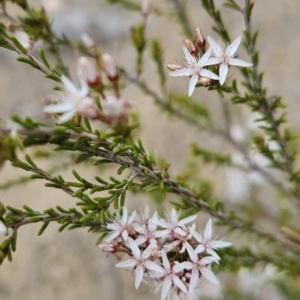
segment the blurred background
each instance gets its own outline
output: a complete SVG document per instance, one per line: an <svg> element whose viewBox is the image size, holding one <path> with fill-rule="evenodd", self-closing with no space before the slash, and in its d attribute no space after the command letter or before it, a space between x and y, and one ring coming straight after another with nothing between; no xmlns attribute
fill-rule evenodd
<svg viewBox="0 0 300 300"><path fill-rule="evenodd" d="M12 263L5 261L0 270L0 299L18 300L87 299L117 300L160 299L160 293L153 294L150 287L143 283L136 292L133 275L128 271L115 269L116 259L112 256L107 256L96 245L98 236L83 229L58 233L56 224L51 224L41 237L37 237L39 225L34 224L20 228L17 249ZM300 105L298 99L299 91L300 65L298 61L300 46L299 32L300 26L300 2L296 0L283 1L279 0L255 1L253 16L253 28L259 30L258 47L260 51L260 70L265 70L264 82L268 89L270 95L283 95L288 107L288 117L290 126L295 130L299 129L300 122L299 113ZM124 66L133 71L135 52L130 43L130 27L141 21L141 15L137 12L125 11L121 6L108 4L103 0L65 0L39 1L29 1L32 6L43 6L53 19L54 28L57 33L65 32L71 39L79 40L83 33L89 34L103 52L109 52ZM137 132L147 149L153 148L158 157L165 157L172 165L170 171L171 176L177 176L190 161L186 158L189 152L188 145L193 141L212 149L223 147L223 141L217 138L213 139L180 121L161 112L150 97L146 96L134 86L130 85L124 89L123 95L140 114L141 130ZM51 92L53 85L51 81L43 78L38 71L16 61L13 53L0 48L0 118L5 120L15 113L23 116L28 115L34 118L42 118L41 114L45 97ZM273 283L275 270L270 266L263 268L258 267L251 271L242 269L237 275L230 275L224 270L219 276L222 283L219 288L203 281L199 289L199 299L267 299L278 300L289 299ZM37 180L8 189L0 188L0 199L4 204L20 207L25 203L39 211L58 204L66 208L72 206L75 200L59 191L43 187L44 182ZM147 33L148 37L157 37L161 42L165 51L165 63L175 60L182 62L182 42L185 37L174 18L151 15L148 20ZM233 202L239 202L247 191L247 183L241 181L244 175L216 171L213 167L206 167L198 171L207 179L214 178L214 187L218 195ZM187 4L192 26L201 28L205 36L210 35L217 38L211 29L212 23L198 0L187 0ZM51 159L41 159L38 164L46 170L55 169L67 179L72 179L70 158L60 153ZM223 1L217 0L215 5L220 8L233 38L241 34L244 29L242 16L225 8L221 8ZM217 120L220 113L220 103L216 96L209 94L203 89L196 89L193 98L212 109ZM9 180L29 175L24 172L14 169L7 163L0 171L0 186ZM159 90L159 82L155 77L156 67L150 59L146 60L145 69L142 78L149 82L152 88ZM187 93L188 79L169 77L167 86L175 92ZM128 206L133 208L142 207L148 202L153 209L155 204L145 197L133 195L127 199ZM90 179L104 172L94 167L80 165L75 167L81 175ZM235 109L238 126L248 126L249 112L245 110ZM63 58L68 65L74 65L78 57L78 53L63 49ZM161 7L165 10L173 9L172 1L153 1L154 5ZM210 216L202 214L198 224L201 229ZM14 16L21 12L12 5L7 10ZM227 290L238 291L235 297L226 298ZM242 59L250 61L242 48L238 53ZM268 192L263 181L258 180L266 197ZM232 69L229 75L238 76L237 70ZM31 52L36 56L38 43ZM215 234L223 236L221 232L216 227ZM243 131L237 130L237 134L243 135ZM221 294L226 290L225 297Z"/></svg>

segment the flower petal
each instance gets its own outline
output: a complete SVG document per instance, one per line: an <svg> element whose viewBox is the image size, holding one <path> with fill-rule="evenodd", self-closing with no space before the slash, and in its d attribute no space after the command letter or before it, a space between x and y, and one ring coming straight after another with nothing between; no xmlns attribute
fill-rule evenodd
<svg viewBox="0 0 300 300"><path fill-rule="evenodd" d="M155 271L161 273L163 273L164 272L162 267L152 261L148 260L145 261L145 266L148 270Z"/></svg>
<svg viewBox="0 0 300 300"><path fill-rule="evenodd" d="M162 259L164 268L169 270L170 268L171 270L170 264L165 251L162 249L161 252Z"/></svg>
<svg viewBox="0 0 300 300"><path fill-rule="evenodd" d="M221 59L216 57L211 57L213 58L210 58L204 62L203 62L202 66L206 66L219 64L221 63Z"/></svg>
<svg viewBox="0 0 300 300"><path fill-rule="evenodd" d="M220 65L219 74L219 81L221 85L223 85L226 79L228 71L228 65L226 64L222 64Z"/></svg>
<svg viewBox="0 0 300 300"><path fill-rule="evenodd" d="M233 57L237 51L238 47L239 47L242 37L243 36L239 36L227 47L226 52L230 54L228 55L231 57Z"/></svg>
<svg viewBox="0 0 300 300"><path fill-rule="evenodd" d="M193 268L190 280L189 291L189 293L193 293L194 290L198 281L199 277L199 271L195 268Z"/></svg>
<svg viewBox="0 0 300 300"><path fill-rule="evenodd" d="M189 51L185 46L183 46L183 50L185 58L187 61L187 63L191 65L192 64L196 64L196 59Z"/></svg>
<svg viewBox="0 0 300 300"><path fill-rule="evenodd" d="M198 74L196 74L192 75L192 76L189 83L188 95L191 96L193 93L196 85L198 81Z"/></svg>
<svg viewBox="0 0 300 300"><path fill-rule="evenodd" d="M210 218L206 225L206 227L204 233L204 239L208 239L207 240L211 239L212 235L212 221Z"/></svg>
<svg viewBox="0 0 300 300"><path fill-rule="evenodd" d="M61 80L64 85L65 89L65 90L74 95L77 95L78 93L78 91L76 87L70 79L64 75L62 77L61 75Z"/></svg>
<svg viewBox="0 0 300 300"><path fill-rule="evenodd" d="M207 35L207 39L210 45L211 46L215 56L219 57L222 52L222 48L221 47L212 37L208 36Z"/></svg>
<svg viewBox="0 0 300 300"><path fill-rule="evenodd" d="M169 75L176 77L179 76L191 76L193 73L193 69L191 68L183 68L181 69L169 72Z"/></svg>
<svg viewBox="0 0 300 300"><path fill-rule="evenodd" d="M220 241L214 240L216 241L211 241L210 245L211 245L212 248L221 248L228 247L232 245L232 243L227 241Z"/></svg>
<svg viewBox="0 0 300 300"><path fill-rule="evenodd" d="M127 207L124 206L123 211L123 212L121 220L122 225L125 225L127 222L128 216L128 212Z"/></svg>
<svg viewBox="0 0 300 300"><path fill-rule="evenodd" d="M198 253L196 254L201 253L205 250L205 246L201 244L199 244L195 249L195 253Z"/></svg>
<svg viewBox="0 0 300 300"><path fill-rule="evenodd" d="M109 234L109 235L105 237L104 241L108 243L109 243L114 240L114 239L120 235L120 232L118 231L116 231Z"/></svg>
<svg viewBox="0 0 300 300"><path fill-rule="evenodd" d="M164 280L164 281L162 285L162 287L161 300L164 300L166 297L170 289L172 284L172 280L171 280L170 276L167 276Z"/></svg>
<svg viewBox="0 0 300 300"><path fill-rule="evenodd" d="M198 257L193 248L188 244L187 243L186 248L187 250L191 259L193 262L197 262L198 261Z"/></svg>
<svg viewBox="0 0 300 300"><path fill-rule="evenodd" d="M144 272L144 267L140 265L136 267L135 272L135 288L137 289L139 286L142 280L142 279Z"/></svg>
<svg viewBox="0 0 300 300"><path fill-rule="evenodd" d="M45 107L43 111L46 113L61 113L69 111L73 109L74 107L74 105L70 102L63 102L63 103L48 105Z"/></svg>
<svg viewBox="0 0 300 300"><path fill-rule="evenodd" d="M210 46L209 48L199 60L197 64L199 65L197 66L201 66L201 67L205 65L205 63L209 58L211 55L212 48Z"/></svg>
<svg viewBox="0 0 300 300"><path fill-rule="evenodd" d="M136 261L134 259L131 259L124 261L117 264L116 267L125 268L130 268L135 266L136 265Z"/></svg>
<svg viewBox="0 0 300 300"><path fill-rule="evenodd" d="M203 276L210 281L216 284L219 284L219 280L217 278L208 268L204 267L203 267L199 269L201 270L200 271Z"/></svg>
<svg viewBox="0 0 300 300"><path fill-rule="evenodd" d="M205 69L201 69L199 73L200 76L210 78L216 80L220 79L219 78L219 76L209 70Z"/></svg>
<svg viewBox="0 0 300 300"><path fill-rule="evenodd" d="M187 293L187 290L183 282L181 281L177 275L173 274L172 277L174 284L175 285L184 292Z"/></svg>
<svg viewBox="0 0 300 300"><path fill-rule="evenodd" d="M178 225L185 225L185 224L193 222L197 217L197 215L194 215L190 216L180 220L178 223Z"/></svg>
<svg viewBox="0 0 300 300"><path fill-rule="evenodd" d="M129 236L127 240L129 245L129 246L134 256L138 258L139 256L140 258L141 252L135 241L130 237Z"/></svg>
<svg viewBox="0 0 300 300"><path fill-rule="evenodd" d="M64 123L68 121L74 117L76 113L76 110L72 110L70 111L65 113L58 118L57 121L58 124Z"/></svg>
<svg viewBox="0 0 300 300"><path fill-rule="evenodd" d="M230 58L228 64L229 62L229 65L244 67L248 67L253 66L253 64L242 60L240 59L234 58Z"/></svg>

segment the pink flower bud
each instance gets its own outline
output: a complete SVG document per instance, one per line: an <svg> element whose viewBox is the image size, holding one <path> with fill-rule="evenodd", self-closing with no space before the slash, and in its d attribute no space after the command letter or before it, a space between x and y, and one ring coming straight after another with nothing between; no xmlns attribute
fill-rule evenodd
<svg viewBox="0 0 300 300"><path fill-rule="evenodd" d="M100 75L94 64L91 60L86 57L80 57L78 60L77 70L78 74L84 78L90 87L94 87L98 85L101 81L100 79Z"/></svg>
<svg viewBox="0 0 300 300"><path fill-rule="evenodd" d="M91 48L95 46L95 42L94 41L88 34L84 33L81 37L81 41L86 48Z"/></svg>
<svg viewBox="0 0 300 300"><path fill-rule="evenodd" d="M142 14L146 19L149 15L151 10L151 4L149 0L143 0L141 8Z"/></svg>
<svg viewBox="0 0 300 300"><path fill-rule="evenodd" d="M191 40L187 39L186 40L185 38L184 43L186 47L193 56L198 57L199 53L198 49L195 46Z"/></svg>
<svg viewBox="0 0 300 300"><path fill-rule="evenodd" d="M207 87L212 85L212 80L211 78L199 76L198 83L205 87Z"/></svg>
<svg viewBox="0 0 300 300"><path fill-rule="evenodd" d="M106 53L102 55L102 61L105 72L109 80L113 83L117 82L119 78L119 74L117 64L115 60L110 54Z"/></svg>
<svg viewBox="0 0 300 300"><path fill-rule="evenodd" d="M196 40L198 46L203 52L205 51L206 41L201 31L197 26L194 30L194 32Z"/></svg>
<svg viewBox="0 0 300 300"><path fill-rule="evenodd" d="M127 122L128 120L128 110L130 106L128 102L121 98L117 98L113 96L107 96L102 104L103 112L107 118L108 123L111 124L123 124Z"/></svg>
<svg viewBox="0 0 300 300"><path fill-rule="evenodd" d="M167 64L167 68L171 71L174 71L179 70L183 68L181 65L175 64Z"/></svg>

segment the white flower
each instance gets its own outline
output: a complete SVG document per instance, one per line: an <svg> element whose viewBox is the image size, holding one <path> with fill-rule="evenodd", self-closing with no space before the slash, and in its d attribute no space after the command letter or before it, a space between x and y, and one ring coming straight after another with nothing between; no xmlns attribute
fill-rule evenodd
<svg viewBox="0 0 300 300"><path fill-rule="evenodd" d="M62 76L61 79L62 83L64 84L65 92L60 93L60 103L46 106L43 112L52 114L59 113L63 114L58 118L57 123L62 123L66 122L70 120L77 114L93 119L97 118L99 112L94 106L94 100L90 97L88 95L89 90L86 82L83 77L79 77L81 87L79 90L66 76Z"/></svg>
<svg viewBox="0 0 300 300"><path fill-rule="evenodd" d="M204 69L211 54L211 48L209 48L203 56L197 61L197 60L189 51L184 45L183 47L183 51L185 56L186 62L186 66L170 72L169 75L174 76L191 76L189 84L188 95L191 96L194 90L199 78L199 76L214 79L220 79L217 75L206 69Z"/></svg>
<svg viewBox="0 0 300 300"><path fill-rule="evenodd" d="M163 228L165 228L165 229L161 231L157 231L156 237L163 237L174 234L178 234L184 236L188 234L185 224L192 222L196 219L197 215L193 215L183 219L179 220L180 213L177 213L175 209L173 208L172 207L171 211L166 210L165 214L166 220L162 219L158 219L158 225Z"/></svg>
<svg viewBox="0 0 300 300"><path fill-rule="evenodd" d="M108 223L105 227L113 231L106 237L104 241L107 243L109 243L115 239L115 238L120 237L125 241L129 238L130 233L134 230L131 225L135 217L136 213L135 211L132 212L129 218L128 217L128 212L126 207L123 208L123 213L122 217L118 214L114 219L112 223Z"/></svg>
<svg viewBox="0 0 300 300"><path fill-rule="evenodd" d="M184 268L188 270L192 270L191 279L190 277L189 293L193 293L194 289L195 288L200 277L200 274L210 281L216 284L219 284L219 282L215 275L208 268L211 263L216 262L216 260L214 257L210 256L202 258L200 255L200 259L197 254L194 250L190 245L187 245L186 247L190 257L191 261L192 262L182 262L181 264Z"/></svg>
<svg viewBox="0 0 300 300"><path fill-rule="evenodd" d="M212 220L210 218L206 225L205 231L203 236L197 232L193 229L191 230L192 234L199 243L195 250L195 253L200 253L204 252L209 254L219 261L220 258L219 256L213 249L223 248L226 247L231 246L232 243L230 242L219 240L214 240L212 236L213 232L212 224Z"/></svg>
<svg viewBox="0 0 300 300"><path fill-rule="evenodd" d="M117 267L124 268L131 268L133 267L135 271L135 285L136 289L138 288L142 280L145 270L145 269L161 273L163 272L163 268L158 265L148 258L150 257L152 249L153 249L153 245L151 243L142 253L141 251L135 242L132 238L128 237L128 241L127 241L133 255L133 258L119 263L115 266Z"/></svg>
<svg viewBox="0 0 300 300"><path fill-rule="evenodd" d="M164 273L163 274L159 276L163 280L162 287L161 300L164 300L169 292L170 292L171 287L172 288L178 291L180 290L185 293L187 293L187 291L186 287L177 274L184 268L179 263L175 264L171 267L170 263L166 254L164 250L161 250L162 261L163 263L164 269Z"/></svg>
<svg viewBox="0 0 300 300"><path fill-rule="evenodd" d="M219 73L219 81L221 85L223 85L226 79L229 67L230 66L234 66L249 67L253 65L254 64L250 63L244 61L240 59L234 58L241 41L242 36L238 36L224 51L222 48L214 39L209 36L208 35L207 39L212 49L214 57L208 59L206 63L205 64L206 66L211 65L220 64Z"/></svg>
<svg viewBox="0 0 300 300"><path fill-rule="evenodd" d="M0 234L4 234L7 235L8 234L8 230L4 223L0 220Z"/></svg>

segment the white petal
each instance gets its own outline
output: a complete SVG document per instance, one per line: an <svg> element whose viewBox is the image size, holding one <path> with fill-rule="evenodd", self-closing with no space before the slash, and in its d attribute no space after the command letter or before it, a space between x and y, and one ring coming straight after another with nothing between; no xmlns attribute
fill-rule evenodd
<svg viewBox="0 0 300 300"><path fill-rule="evenodd" d="M172 284L172 280L171 280L170 276L169 276L165 278L162 286L161 300L164 300L166 297L170 289Z"/></svg>
<svg viewBox="0 0 300 300"><path fill-rule="evenodd" d="M212 282L216 284L219 284L219 280L217 278L208 268L204 267L203 266L200 270L201 274L207 279Z"/></svg>
<svg viewBox="0 0 300 300"><path fill-rule="evenodd" d="M141 252L135 241L130 237L129 236L127 240L129 245L129 246L134 256L138 258L139 256L140 258Z"/></svg>
<svg viewBox="0 0 300 300"><path fill-rule="evenodd" d="M178 223L180 225L182 225L193 222L197 217L197 215L193 215L191 216L190 216L180 220Z"/></svg>
<svg viewBox="0 0 300 300"><path fill-rule="evenodd" d="M67 112L62 115L57 119L57 123L59 124L64 123L70 120L75 116L76 112L75 110L71 110L70 112Z"/></svg>
<svg viewBox="0 0 300 300"><path fill-rule="evenodd" d="M186 262L181 262L180 264L183 268L187 270L191 270L194 266L194 264L190 262L188 262L184 261Z"/></svg>
<svg viewBox="0 0 300 300"><path fill-rule="evenodd" d="M228 55L231 57L233 57L237 51L238 48L240 44L242 36L239 36L227 47L226 52L230 54Z"/></svg>
<svg viewBox="0 0 300 300"><path fill-rule="evenodd" d="M219 58L214 57L210 58L203 63L202 66L202 67L206 66L219 64L221 63L221 59Z"/></svg>
<svg viewBox="0 0 300 300"><path fill-rule="evenodd" d="M228 63L230 64L228 65L239 66L244 67L248 67L253 66L253 64L242 60L240 59L234 58L230 58Z"/></svg>
<svg viewBox="0 0 300 300"><path fill-rule="evenodd" d="M195 288L199 278L199 272L198 270L194 268L192 271L191 278L190 277L189 293L193 293L193 291Z"/></svg>
<svg viewBox="0 0 300 300"><path fill-rule="evenodd" d="M133 259L129 259L131 260L128 260L121 262L116 265L116 267L125 268L130 268L135 266L136 265L136 261Z"/></svg>
<svg viewBox="0 0 300 300"><path fill-rule="evenodd" d="M212 248L221 248L228 247L232 245L232 243L227 241L220 241L214 240L216 241L211 241L210 245L211 245Z"/></svg>
<svg viewBox="0 0 300 300"><path fill-rule="evenodd" d="M174 232L182 236L186 236L187 234L188 233L179 227L178 227L174 229Z"/></svg>
<svg viewBox="0 0 300 300"><path fill-rule="evenodd" d="M122 217L121 221L122 219L122 225L125 225L127 223L128 215L128 211L126 207L123 207L123 212Z"/></svg>
<svg viewBox="0 0 300 300"><path fill-rule="evenodd" d="M61 80L64 85L66 90L72 94L74 95L78 95L78 91L76 87L71 80L67 77L63 75L61 78Z"/></svg>
<svg viewBox="0 0 300 300"><path fill-rule="evenodd" d="M126 241L128 238L128 231L126 230L124 230L121 235L122 235L123 240Z"/></svg>
<svg viewBox="0 0 300 300"><path fill-rule="evenodd" d="M199 73L200 76L210 78L216 80L220 79L219 78L219 76L209 70L205 69L201 69Z"/></svg>
<svg viewBox="0 0 300 300"><path fill-rule="evenodd" d="M143 244L146 240L147 240L145 236L139 236L135 241L136 244L139 245Z"/></svg>
<svg viewBox="0 0 300 300"><path fill-rule="evenodd" d="M194 64L196 63L196 59L189 51L185 46L183 46L183 50L185 58L186 59L188 64Z"/></svg>
<svg viewBox="0 0 300 300"><path fill-rule="evenodd" d="M184 266L180 263L178 263L174 265L172 269L172 271L175 273L179 273L183 268L184 270Z"/></svg>
<svg viewBox="0 0 300 300"><path fill-rule="evenodd" d="M119 237L120 232L118 231L116 231L111 233L106 237L105 237L104 241L108 243L109 243L114 240L118 235Z"/></svg>
<svg viewBox="0 0 300 300"><path fill-rule="evenodd" d="M209 48L205 53L199 60L197 64L199 65L197 66L201 66L201 67L205 65L205 63L209 58L211 54L212 49L211 48L210 46Z"/></svg>
<svg viewBox="0 0 300 300"><path fill-rule="evenodd" d="M137 289L139 286L142 280L143 274L144 274L144 270L143 266L140 266L140 265L136 267L135 272L135 277L136 275L135 282L135 288Z"/></svg>
<svg viewBox="0 0 300 300"><path fill-rule="evenodd" d="M55 104L46 106L43 111L46 113L61 113L69 111L73 109L74 107L74 105L70 102L62 102L64 103Z"/></svg>
<svg viewBox="0 0 300 300"><path fill-rule="evenodd" d="M203 265L208 265L214 262L217 262L216 258L215 258L212 256L208 256L206 257L205 257L200 260L200 264Z"/></svg>
<svg viewBox="0 0 300 300"><path fill-rule="evenodd" d="M221 85L223 85L226 79L228 71L228 65L226 64L222 64L220 65L219 74L219 81Z"/></svg>
<svg viewBox="0 0 300 300"><path fill-rule="evenodd" d="M192 68L184 68L174 71L169 72L169 75L176 77L179 76L191 76L193 73L194 72Z"/></svg>
<svg viewBox="0 0 300 300"><path fill-rule="evenodd" d="M134 221L136 215L136 211L133 211L130 216L127 222L128 226L129 225Z"/></svg>
<svg viewBox="0 0 300 300"><path fill-rule="evenodd" d="M184 284L179 278L179 277L173 274L172 277L174 284L175 285L184 292L187 293L187 290Z"/></svg>
<svg viewBox="0 0 300 300"><path fill-rule="evenodd" d="M170 229L165 229L167 230L163 230L155 232L155 237L156 237L158 238L167 236L171 231Z"/></svg>
<svg viewBox="0 0 300 300"><path fill-rule="evenodd" d="M221 258L219 256L213 249L209 248L207 249L207 253L214 257L216 260L220 260Z"/></svg>
<svg viewBox="0 0 300 300"><path fill-rule="evenodd" d="M203 243L204 241L204 240L201 234L194 230L191 232L191 233L199 243Z"/></svg>
<svg viewBox="0 0 300 300"><path fill-rule="evenodd" d="M170 213L169 214L171 220L170 221L175 224L178 222L179 214L174 208L172 208Z"/></svg>
<svg viewBox="0 0 300 300"><path fill-rule="evenodd" d="M213 52L214 52L215 56L219 57L222 52L222 48L220 46L214 39L209 36L207 36L207 39L209 43L212 48Z"/></svg>
<svg viewBox="0 0 300 300"><path fill-rule="evenodd" d="M79 76L80 85L81 87L79 92L79 96L82 97L86 96L88 94L89 90L89 88L86 81L83 77L84 76Z"/></svg>
<svg viewBox="0 0 300 300"><path fill-rule="evenodd" d="M161 273L163 273L164 272L162 267L161 267L157 264L152 261L148 260L145 261L145 266L148 270L155 271Z"/></svg>
<svg viewBox="0 0 300 300"><path fill-rule="evenodd" d="M196 85L198 81L198 74L196 74L192 75L192 76L189 83L188 95L191 96L193 93Z"/></svg>
<svg viewBox="0 0 300 300"><path fill-rule="evenodd" d="M193 262L197 262L198 261L198 257L193 248L188 244L187 243L186 248L187 250L191 259Z"/></svg>
<svg viewBox="0 0 300 300"><path fill-rule="evenodd" d="M199 254L197 253L201 253L205 250L205 246L201 244L200 244L196 247L195 252L195 253Z"/></svg>
<svg viewBox="0 0 300 300"><path fill-rule="evenodd" d="M211 239L212 235L212 219L209 219L209 220L206 225L206 227L204 233L204 239L208 240Z"/></svg>
<svg viewBox="0 0 300 300"><path fill-rule="evenodd" d="M142 255L142 259L143 258L145 259L149 257L153 249L154 247L155 249L155 245L151 244L143 251Z"/></svg>
<svg viewBox="0 0 300 300"><path fill-rule="evenodd" d="M162 248L161 253L162 259L164 268L169 270L171 268L170 265L169 261L166 254L164 250Z"/></svg>

